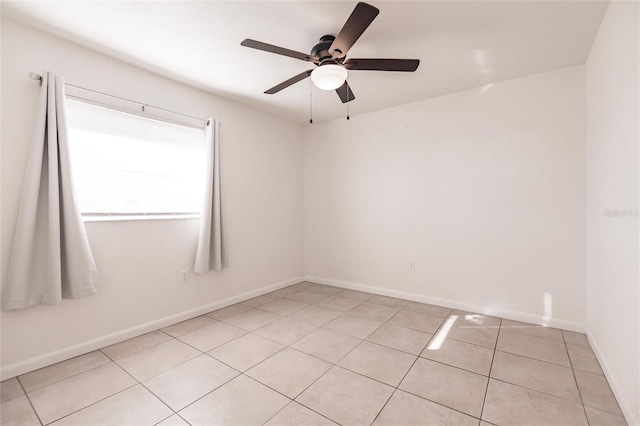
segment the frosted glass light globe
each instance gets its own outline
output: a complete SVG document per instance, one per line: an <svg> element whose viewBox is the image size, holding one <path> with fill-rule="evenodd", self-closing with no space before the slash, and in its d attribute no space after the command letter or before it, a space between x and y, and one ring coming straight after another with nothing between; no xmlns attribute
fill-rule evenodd
<svg viewBox="0 0 640 426"><path fill-rule="evenodd" d="M315 86L323 90L335 90L343 85L348 75L346 68L338 65L331 64L320 66L312 71L311 78Z"/></svg>

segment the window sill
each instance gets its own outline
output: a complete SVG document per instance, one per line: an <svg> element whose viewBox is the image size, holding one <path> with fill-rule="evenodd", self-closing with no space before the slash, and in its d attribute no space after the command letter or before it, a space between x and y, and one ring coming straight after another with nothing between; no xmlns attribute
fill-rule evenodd
<svg viewBox="0 0 640 426"><path fill-rule="evenodd" d="M159 220L169 220L192 219L200 219L200 214L92 214L90 215L82 215L83 222L100 222L123 221L136 221Z"/></svg>

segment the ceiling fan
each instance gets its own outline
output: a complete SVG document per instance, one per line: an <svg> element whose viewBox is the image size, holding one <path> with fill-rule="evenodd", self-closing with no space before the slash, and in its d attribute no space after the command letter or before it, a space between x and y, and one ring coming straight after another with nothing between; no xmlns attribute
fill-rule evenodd
<svg viewBox="0 0 640 426"><path fill-rule="evenodd" d="M319 88L325 90L335 90L343 103L356 99L347 82L348 71L362 70L373 71L391 71L412 72L416 70L420 61L416 59L345 59L349 50L377 16L380 10L367 3L359 2L356 6L337 36L327 35L322 36L317 44L311 49L310 55L250 39L243 40L240 45L294 58L313 63L317 68L305 71L267 90L264 94L274 94L310 76L314 84Z"/></svg>

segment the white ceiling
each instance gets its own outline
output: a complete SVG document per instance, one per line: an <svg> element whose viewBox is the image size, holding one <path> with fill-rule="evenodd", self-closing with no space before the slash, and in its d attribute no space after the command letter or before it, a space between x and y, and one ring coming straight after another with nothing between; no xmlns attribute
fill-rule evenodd
<svg viewBox="0 0 640 426"><path fill-rule="evenodd" d="M274 95L262 94L266 89L313 66L309 63L240 46L242 39L249 38L307 53L323 34L336 35L355 6L353 1L2 1L3 13L141 67L217 94L270 112L301 124L308 123L310 85L307 79ZM608 2L592 1L370 1L381 13L350 51L348 57L416 58L422 61L416 73L352 71L348 79L357 99L350 103L351 115L407 103L510 79L585 63ZM313 88L313 113L315 122L344 117L347 110L335 93Z"/></svg>

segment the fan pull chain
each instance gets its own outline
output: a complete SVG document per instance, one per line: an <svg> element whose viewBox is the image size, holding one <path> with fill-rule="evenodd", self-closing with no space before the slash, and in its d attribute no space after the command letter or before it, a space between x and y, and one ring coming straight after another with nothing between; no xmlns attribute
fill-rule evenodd
<svg viewBox="0 0 640 426"><path fill-rule="evenodd" d="M313 124L312 115L312 94L313 84L311 79L309 79L310 85L309 84L310 89L310 93L309 116L309 123L312 124Z"/></svg>
<svg viewBox="0 0 640 426"><path fill-rule="evenodd" d="M350 91L351 93L349 82L349 75L347 75L347 86L346 90L347 94L347 115L346 119L349 120L350 120L349 105L351 100L350 97Z"/></svg>
<svg viewBox="0 0 640 426"><path fill-rule="evenodd" d="M347 104L347 115L346 119L349 120L350 120L349 105L350 101L348 101Z"/></svg>

